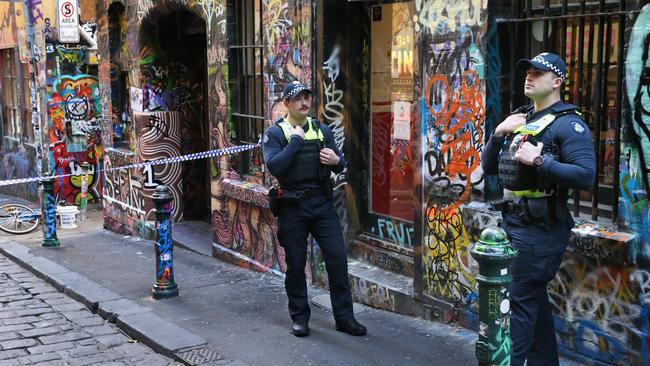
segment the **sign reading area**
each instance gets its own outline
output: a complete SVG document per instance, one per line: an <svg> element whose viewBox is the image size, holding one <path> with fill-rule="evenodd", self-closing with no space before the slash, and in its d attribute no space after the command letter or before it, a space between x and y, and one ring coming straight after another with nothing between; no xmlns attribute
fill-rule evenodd
<svg viewBox="0 0 650 366"><path fill-rule="evenodd" d="M79 21L77 0L58 0L58 12L57 16L58 20L58 31L59 41L63 43L78 43L80 39L78 21Z"/></svg>

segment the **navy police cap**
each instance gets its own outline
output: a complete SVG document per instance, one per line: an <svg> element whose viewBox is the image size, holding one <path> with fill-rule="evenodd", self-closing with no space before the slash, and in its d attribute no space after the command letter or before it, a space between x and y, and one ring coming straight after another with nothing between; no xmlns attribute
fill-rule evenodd
<svg viewBox="0 0 650 366"><path fill-rule="evenodd" d="M552 71L561 78L565 81L566 75L566 65L564 61L556 54L550 53L545 52L538 55L531 59L522 59L517 62L517 67L526 66L531 66L536 69L544 71Z"/></svg>
<svg viewBox="0 0 650 366"><path fill-rule="evenodd" d="M297 96L302 92L305 91L312 94L312 91L305 85L299 81L296 80L286 85L282 93L281 98L282 101L293 98Z"/></svg>

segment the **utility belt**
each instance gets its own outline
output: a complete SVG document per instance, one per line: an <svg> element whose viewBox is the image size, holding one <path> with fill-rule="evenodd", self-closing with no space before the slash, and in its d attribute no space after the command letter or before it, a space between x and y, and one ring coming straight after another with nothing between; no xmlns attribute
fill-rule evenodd
<svg viewBox="0 0 650 366"><path fill-rule="evenodd" d="M314 189L297 190L291 189L284 189L280 187L272 187L268 193L271 212L272 212L275 217L279 216L281 209L285 204L296 203L320 195L324 195L331 199L332 195L332 190L328 183L324 183L321 187Z"/></svg>
<svg viewBox="0 0 650 366"><path fill-rule="evenodd" d="M547 196L545 197L516 197L512 199L505 199L491 202L491 207L495 210L501 211L503 215L520 215L526 223L539 225L550 229L554 224L567 218L568 212L566 202L559 202L556 196Z"/></svg>

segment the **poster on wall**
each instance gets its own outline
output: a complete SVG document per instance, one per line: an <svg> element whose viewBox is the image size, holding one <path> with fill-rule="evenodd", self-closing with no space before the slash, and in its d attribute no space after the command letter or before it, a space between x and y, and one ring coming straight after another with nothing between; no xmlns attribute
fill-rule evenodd
<svg viewBox="0 0 650 366"><path fill-rule="evenodd" d="M410 108L410 103L402 101L394 101L392 105L394 121L393 125L393 129L392 140L410 140L410 121L411 117Z"/></svg>
<svg viewBox="0 0 650 366"><path fill-rule="evenodd" d="M130 87L130 104L133 110L134 111L139 112L143 112L143 90L139 88L134 87Z"/></svg>

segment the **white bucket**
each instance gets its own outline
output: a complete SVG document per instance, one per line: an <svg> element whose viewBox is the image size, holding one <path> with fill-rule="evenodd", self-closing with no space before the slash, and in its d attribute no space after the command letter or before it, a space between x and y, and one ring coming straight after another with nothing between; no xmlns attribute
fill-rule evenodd
<svg viewBox="0 0 650 366"><path fill-rule="evenodd" d="M76 206L60 206L56 208L60 218L60 229L72 229L77 228L76 221L76 216L79 212Z"/></svg>

